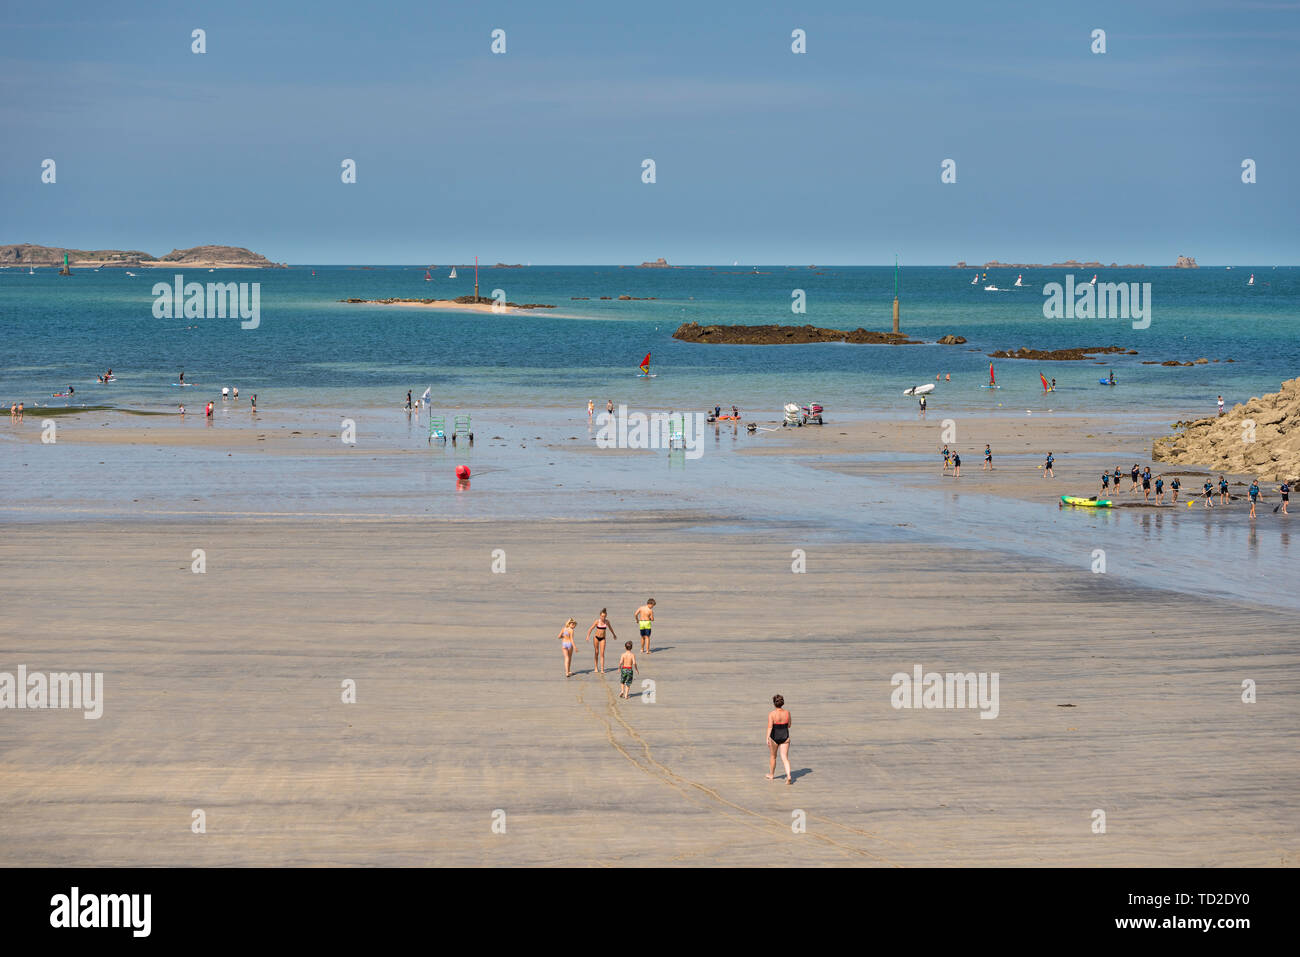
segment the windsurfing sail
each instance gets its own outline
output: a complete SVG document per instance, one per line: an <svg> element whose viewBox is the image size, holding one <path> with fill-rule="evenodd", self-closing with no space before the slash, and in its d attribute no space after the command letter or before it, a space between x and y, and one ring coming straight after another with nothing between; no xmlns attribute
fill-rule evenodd
<svg viewBox="0 0 1300 957"><path fill-rule="evenodd" d="M1045 392L1050 390L1049 382L1045 376L1040 372L1040 379L1042 383L1043 388Z"/></svg>
<svg viewBox="0 0 1300 957"><path fill-rule="evenodd" d="M448 277L448 278L453 279L457 278L456 268L453 266Z"/></svg>
<svg viewBox="0 0 1300 957"><path fill-rule="evenodd" d="M426 268L426 274L424 278L425 281L431 281L432 277L430 271Z"/></svg>
<svg viewBox="0 0 1300 957"><path fill-rule="evenodd" d="M648 352L640 365L641 374L645 375L649 375L651 354Z"/></svg>
<svg viewBox="0 0 1300 957"><path fill-rule="evenodd" d="M989 371L989 385L992 386L996 385L995 377L994 372L994 366L992 362L990 362Z"/></svg>
<svg viewBox="0 0 1300 957"><path fill-rule="evenodd" d="M425 390L422 396L422 401L427 402L429 401L431 394L431 386Z"/></svg>

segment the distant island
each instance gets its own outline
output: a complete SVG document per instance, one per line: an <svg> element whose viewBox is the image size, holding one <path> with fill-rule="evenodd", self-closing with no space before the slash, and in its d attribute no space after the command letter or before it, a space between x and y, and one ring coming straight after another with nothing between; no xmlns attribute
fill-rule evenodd
<svg viewBox="0 0 1300 957"><path fill-rule="evenodd" d="M288 268L285 264L272 262L263 256L243 247L209 245L174 250L160 258L139 250L84 250L61 247L48 247L24 243L0 246L0 266L32 267L37 266L63 266L65 253L71 265L86 268L115 267L138 267L143 268L187 266L198 268Z"/></svg>
<svg viewBox="0 0 1300 957"><path fill-rule="evenodd" d="M689 342L755 345L778 344L800 344L824 342L843 342L855 344L887 344L891 345L924 344L901 333L871 331L863 328L844 330L815 327L811 325L799 326L757 325L701 325L695 322L681 324L673 334L673 338ZM966 342L963 337L946 336L938 342L942 344L958 344Z"/></svg>
<svg viewBox="0 0 1300 957"><path fill-rule="evenodd" d="M991 269L1078 269L1082 270L1107 268L1136 269L1148 268L1146 264L1120 264L1113 262L1106 266L1098 261L1081 262L1076 260L1047 264L1033 263L1009 263L993 260L980 265L972 265L960 260L953 268L986 270ZM1174 265L1167 268L1199 268L1194 258L1179 255Z"/></svg>
<svg viewBox="0 0 1300 957"><path fill-rule="evenodd" d="M645 261L640 264L637 268L672 268L662 256L653 262Z"/></svg>

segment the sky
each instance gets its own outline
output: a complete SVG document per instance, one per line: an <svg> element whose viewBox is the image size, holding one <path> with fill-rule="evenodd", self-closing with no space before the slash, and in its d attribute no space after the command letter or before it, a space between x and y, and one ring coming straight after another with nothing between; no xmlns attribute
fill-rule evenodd
<svg viewBox="0 0 1300 957"><path fill-rule="evenodd" d="M1169 265L1181 254L1207 264L1300 264L1300 2L895 3L621 2L474 3L241 2L21 4L3 0L0 33L0 242L164 252L205 243L239 245L289 263L563 263L635 263L663 256L671 263L830 264L929 264L1078 260ZM1256 161L1256 183L1241 182L1245 158ZM206 53L192 53L194 29L205 30ZM940 182L944 160L955 161L956 182ZM505 53L492 53L493 30L505 31ZM55 160L55 183L41 182L45 159ZM346 159L356 163L356 183L340 180ZM806 53L791 51L796 28L806 34ZM1106 53L1092 53L1097 29L1105 31ZM655 182L642 182L645 159L654 160Z"/></svg>

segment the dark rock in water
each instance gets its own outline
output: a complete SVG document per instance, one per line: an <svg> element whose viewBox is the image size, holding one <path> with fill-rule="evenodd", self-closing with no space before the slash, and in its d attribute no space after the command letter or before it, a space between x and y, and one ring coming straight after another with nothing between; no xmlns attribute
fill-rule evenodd
<svg viewBox="0 0 1300 957"><path fill-rule="evenodd" d="M863 328L848 331L811 326L747 325L701 325L695 322L681 324L673 335L675 339L691 342L755 345L768 344L798 344L824 342L843 342L857 344L922 344L902 334L870 331Z"/></svg>
<svg viewBox="0 0 1300 957"><path fill-rule="evenodd" d="M1036 350L1025 348L1012 351L1000 350L989 354L991 358L1014 359L1026 359L1042 361L1075 361L1092 359L1095 354L1111 354L1115 353L1133 355L1137 354L1136 350L1128 350L1119 346L1110 346L1106 347L1098 347L1052 350Z"/></svg>
<svg viewBox="0 0 1300 957"><path fill-rule="evenodd" d="M965 337L957 336L949 334L944 336L937 341L937 344L951 345L956 344L964 344L968 341Z"/></svg>

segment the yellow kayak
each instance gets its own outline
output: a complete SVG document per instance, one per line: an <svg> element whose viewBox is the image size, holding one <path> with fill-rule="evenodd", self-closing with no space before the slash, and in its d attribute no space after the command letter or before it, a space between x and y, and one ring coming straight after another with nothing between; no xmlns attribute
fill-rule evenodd
<svg viewBox="0 0 1300 957"><path fill-rule="evenodd" d="M1095 497L1087 498L1073 496L1061 495L1062 504L1083 507L1097 507L1099 508L1110 507L1112 504L1111 500L1105 499L1099 500Z"/></svg>

